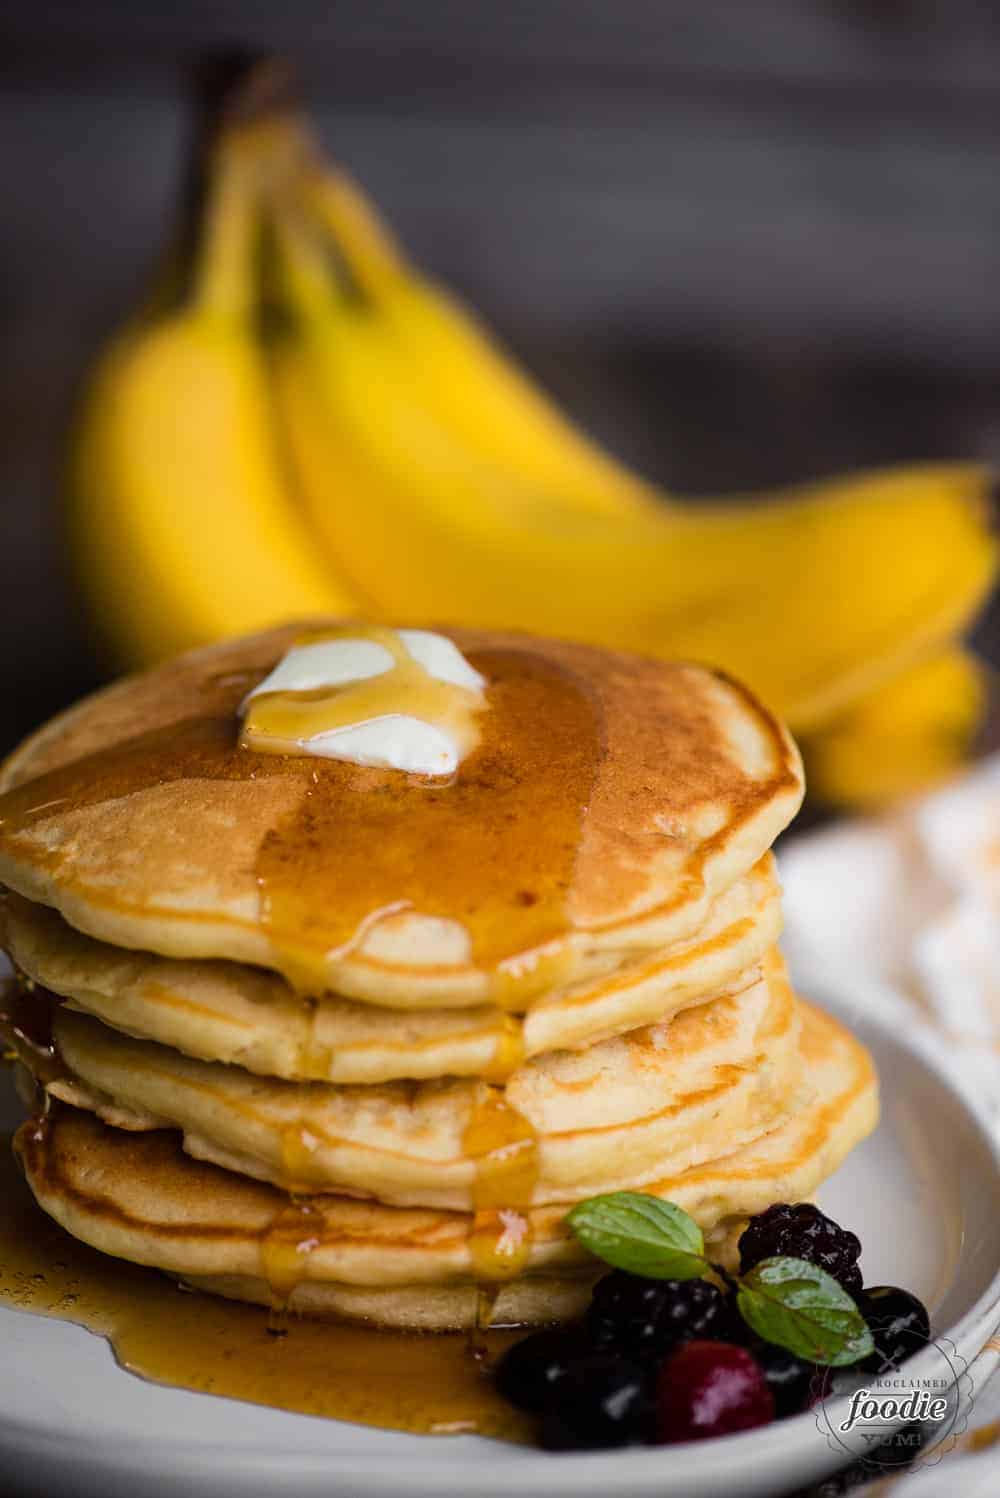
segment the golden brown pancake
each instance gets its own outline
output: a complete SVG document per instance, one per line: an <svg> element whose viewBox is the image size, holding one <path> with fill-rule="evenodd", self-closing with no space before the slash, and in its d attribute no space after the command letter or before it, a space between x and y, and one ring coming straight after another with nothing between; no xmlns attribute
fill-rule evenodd
<svg viewBox="0 0 1000 1498"><path fill-rule="evenodd" d="M257 754L238 747L238 703L284 654L300 630L288 628L196 652L98 694L56 718L13 754L0 776L0 880L27 898L54 907L79 931L115 945L180 958L222 958L276 969L304 991L419 1004L499 1002L517 1010L537 991L587 975L601 951L654 950L689 936L704 922L711 900L754 867L800 804L803 786L798 755L786 733L744 689L707 670L524 636L453 630L447 632L489 684L479 744L447 786L336 761Z"/></svg>
<svg viewBox="0 0 1000 1498"><path fill-rule="evenodd" d="M299 1310L370 1318L385 1325L442 1328L473 1324L477 1296L470 1245L471 1219L463 1213L401 1208L322 1194L295 1205L278 1189L186 1157L174 1131L129 1134L106 1126L87 1114L61 1107L43 1124L25 1124L17 1139L28 1182L42 1207L74 1235L109 1254L152 1266L217 1293L267 1304L273 1293L274 1244L306 1243L282 1289ZM681 1205L721 1244L731 1240L733 1224L778 1200L794 1201L810 1195L874 1126L877 1116L877 1083L868 1052L840 1024L805 1004L801 1062L815 1089L811 1102L774 1130L741 1150L647 1185L646 1190ZM593 1263L567 1233L562 1208L547 1207L528 1214L531 1243L527 1275L502 1289L494 1314L497 1321L562 1319L580 1312L595 1274Z"/></svg>
<svg viewBox="0 0 1000 1498"><path fill-rule="evenodd" d="M708 996L747 986L780 931L780 891L770 853L751 872L717 897L698 936L657 953L618 965L609 953L609 972L538 997L524 1019L498 1007L397 1009L329 995L304 999L280 975L245 964L201 959L181 960L117 948L78 933L52 909L11 894L0 898L0 939L18 968L29 978L120 1031L166 1044L199 1059L233 1063L264 1076L349 1083L473 1075L501 1081L519 1061L555 1048L578 1049L640 1025L660 1021Z"/></svg>
<svg viewBox="0 0 1000 1498"><path fill-rule="evenodd" d="M193 1060L155 1043L130 1039L86 1016L57 1010L52 1033L69 1078L51 1082L49 1092L127 1129L180 1128L189 1154L295 1191L339 1192L389 1203L473 1210L480 1173L466 1143L476 1110L499 1094L537 1137L536 1178L524 1205L576 1200L599 1192L640 1186L653 1177L723 1155L770 1129L804 1099L798 1053L799 1013L779 959L773 958L765 975L738 997L688 1010L669 1025L630 1033L579 1053L553 1053L526 1064L496 1094L480 1082L456 1079L347 1087L264 1079L236 1067Z"/></svg>

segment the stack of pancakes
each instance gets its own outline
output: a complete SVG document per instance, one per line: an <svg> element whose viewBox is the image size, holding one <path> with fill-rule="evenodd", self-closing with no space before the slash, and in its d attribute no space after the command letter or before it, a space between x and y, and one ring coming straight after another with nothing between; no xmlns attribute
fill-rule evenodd
<svg viewBox="0 0 1000 1498"><path fill-rule="evenodd" d="M498 1322L541 1322L576 1314L598 1270L563 1224L568 1205L601 1192L642 1189L679 1203L697 1219L720 1255L747 1214L810 1194L875 1122L877 1089L868 1054L838 1023L794 997L777 950L781 897L769 848L802 799L800 760L786 732L739 686L707 670L526 637L454 630L449 635L488 683L479 744L448 783L309 756L258 754L239 747L239 704L295 642L291 628L201 651L97 694L44 727L10 758L0 778L1 935L21 980L5 1022L41 1103L16 1142L30 1186L44 1210L86 1243L230 1297L406 1327L455 1328L489 1314Z"/></svg>

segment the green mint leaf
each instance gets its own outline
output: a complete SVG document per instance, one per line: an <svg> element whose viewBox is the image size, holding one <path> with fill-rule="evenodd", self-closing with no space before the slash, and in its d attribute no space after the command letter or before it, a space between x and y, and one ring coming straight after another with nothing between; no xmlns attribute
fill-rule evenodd
<svg viewBox="0 0 1000 1498"><path fill-rule="evenodd" d="M580 1203L569 1212L566 1221L576 1238L593 1254L615 1268L651 1278L685 1280L703 1276L710 1267L703 1256L704 1244L701 1230L690 1216L674 1204L646 1194L630 1192L617 1192L591 1198Z"/></svg>
<svg viewBox="0 0 1000 1498"><path fill-rule="evenodd" d="M873 1350L872 1336L855 1302L836 1280L816 1265L798 1258L774 1257L757 1264L741 1280L736 1300L743 1319L761 1338L777 1344L809 1361L834 1367L854 1364Z"/></svg>

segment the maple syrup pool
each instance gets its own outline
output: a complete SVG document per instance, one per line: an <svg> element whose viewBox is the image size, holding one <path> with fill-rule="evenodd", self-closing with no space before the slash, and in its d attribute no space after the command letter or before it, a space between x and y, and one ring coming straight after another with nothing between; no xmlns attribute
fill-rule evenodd
<svg viewBox="0 0 1000 1498"><path fill-rule="evenodd" d="M292 1316L278 1322L261 1308L182 1289L161 1273L106 1256L71 1237L39 1210L21 1174L7 1136L0 1137L0 1305L77 1324L107 1339L121 1367L150 1381L287 1410L401 1431L430 1434L475 1433L522 1442L530 1437L530 1423L494 1392L489 1366L523 1332L493 1331L478 1337L475 1347L466 1334L405 1334Z"/></svg>

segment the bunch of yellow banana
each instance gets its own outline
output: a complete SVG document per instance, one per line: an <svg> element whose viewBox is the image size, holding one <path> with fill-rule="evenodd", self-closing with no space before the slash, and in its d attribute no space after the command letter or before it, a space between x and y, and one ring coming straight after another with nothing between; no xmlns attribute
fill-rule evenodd
<svg viewBox="0 0 1000 1498"><path fill-rule="evenodd" d="M747 681L803 735L819 788L837 799L876 799L951 767L964 750L980 709L974 666L952 646L992 584L997 558L984 499L988 475L973 464L930 465L855 476L753 501L688 504L660 494L593 444L521 373L463 308L412 269L361 193L340 173L328 169L294 116L226 127L216 142L191 291L179 307L140 315L110 346L94 375L73 447L70 527L78 577L119 656L141 664L192 644L285 618L325 612L516 627L719 664ZM897 716L903 733L896 774L891 765Z"/></svg>
<svg viewBox="0 0 1000 1498"><path fill-rule="evenodd" d="M297 510L275 440L273 399L256 330L257 293L254 281L261 204L257 169L242 137L223 137L216 148L194 275L182 306L161 315L141 315L112 341L90 379L70 456L69 544L82 590L117 657L128 664L143 665L194 645L291 616L328 611L357 612L359 599L343 585Z"/></svg>
<svg viewBox="0 0 1000 1498"><path fill-rule="evenodd" d="M863 698L803 742L811 793L832 804L872 808L916 792L944 778L964 762L980 725L988 698L985 667L958 645L948 646L885 683L880 690Z"/></svg>

